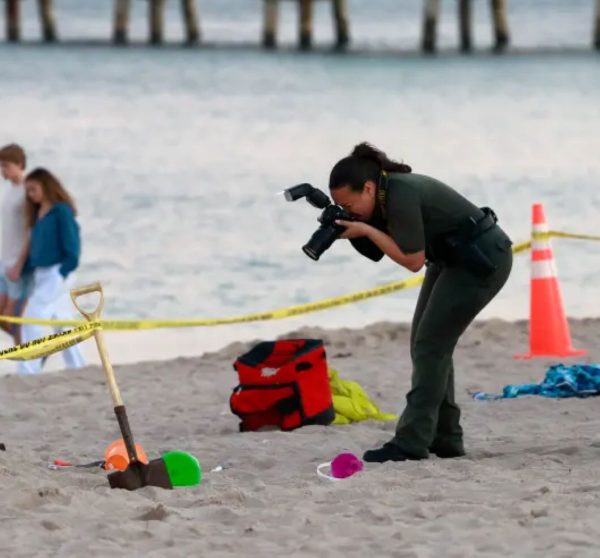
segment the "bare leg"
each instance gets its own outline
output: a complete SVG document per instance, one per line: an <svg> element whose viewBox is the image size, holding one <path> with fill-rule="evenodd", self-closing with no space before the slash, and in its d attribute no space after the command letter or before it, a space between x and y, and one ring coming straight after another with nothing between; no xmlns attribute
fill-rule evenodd
<svg viewBox="0 0 600 558"><path fill-rule="evenodd" d="M6 316L16 316L17 301L8 297L6 304L4 308ZM8 328L14 339L16 344L20 343L19 342L20 336L20 328L18 324L7 323Z"/></svg>
<svg viewBox="0 0 600 558"><path fill-rule="evenodd" d="M7 315L6 311L7 301L8 300L7 295L4 293L0 295L0 315ZM0 322L0 328L8 333L12 334L11 324L7 322Z"/></svg>

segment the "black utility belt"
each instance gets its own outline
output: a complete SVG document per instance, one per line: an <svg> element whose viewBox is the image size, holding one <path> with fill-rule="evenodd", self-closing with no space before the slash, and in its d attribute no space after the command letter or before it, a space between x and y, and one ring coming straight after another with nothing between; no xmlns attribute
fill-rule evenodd
<svg viewBox="0 0 600 558"><path fill-rule="evenodd" d="M483 234L496 227L498 219L491 208L481 208L484 216L478 219L471 217L455 230L439 236L434 240L428 248L430 259L435 262L439 262L449 266L461 266L474 275L484 278L492 274L497 268L482 248L478 241Z"/></svg>

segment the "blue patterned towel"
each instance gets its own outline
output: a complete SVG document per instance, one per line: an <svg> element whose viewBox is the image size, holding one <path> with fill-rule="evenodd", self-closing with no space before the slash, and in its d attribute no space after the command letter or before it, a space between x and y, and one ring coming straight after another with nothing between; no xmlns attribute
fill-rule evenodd
<svg viewBox="0 0 600 558"><path fill-rule="evenodd" d="M512 398L528 395L538 395L553 398L578 397L586 397L600 394L600 365L580 365L566 366L561 364L552 367L548 370L543 381L538 384L508 385L504 388L502 394L494 394L479 392L471 394L475 400L490 400Z"/></svg>

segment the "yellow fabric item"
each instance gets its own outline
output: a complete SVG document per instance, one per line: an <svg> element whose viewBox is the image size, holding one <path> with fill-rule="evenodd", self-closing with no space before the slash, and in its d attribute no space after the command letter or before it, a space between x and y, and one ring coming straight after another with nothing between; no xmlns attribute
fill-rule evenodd
<svg viewBox="0 0 600 558"><path fill-rule="evenodd" d="M338 372L333 369L329 369L329 378L333 399L333 403L336 416L333 424L348 424L369 419L384 421L392 421L398 418L395 414L381 413L379 409L370 399L360 384L356 382L341 379Z"/></svg>

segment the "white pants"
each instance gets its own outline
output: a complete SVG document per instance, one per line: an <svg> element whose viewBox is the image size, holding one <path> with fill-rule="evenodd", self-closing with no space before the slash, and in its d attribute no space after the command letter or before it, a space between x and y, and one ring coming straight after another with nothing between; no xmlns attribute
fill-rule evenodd
<svg viewBox="0 0 600 558"><path fill-rule="evenodd" d="M23 315L29 318L54 319L72 319L72 312L70 303L68 282L62 276L59 271L60 265L46 268L38 268L34 271L32 292ZM62 351L66 368L80 368L84 366L85 362L79 347L76 345ZM18 374L35 374L41 372L43 364L43 358L24 361L19 361L18 368ZM23 324L22 329L22 342L26 343L45 335L44 326ZM58 327L55 331L60 332L65 329Z"/></svg>

